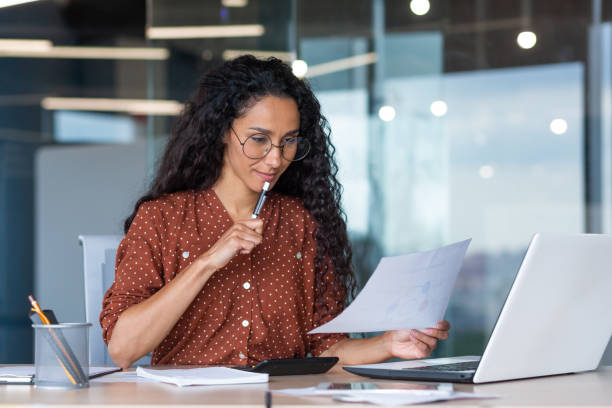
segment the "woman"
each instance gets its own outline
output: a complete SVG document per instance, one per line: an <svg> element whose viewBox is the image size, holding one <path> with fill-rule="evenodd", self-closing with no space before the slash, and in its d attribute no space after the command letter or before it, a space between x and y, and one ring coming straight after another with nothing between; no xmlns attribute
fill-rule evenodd
<svg viewBox="0 0 612 408"><path fill-rule="evenodd" d="M105 296L100 320L111 358L123 368L153 350L152 364L254 364L263 359L313 356L339 356L341 365L378 362L395 356L407 359L427 357L440 339L449 337L447 321L423 332L412 330L390 331L371 339L350 339L344 334L307 335L310 330L334 318L344 308L347 296L354 290L351 251L340 206L340 190L327 123L308 84L294 76L289 67L276 58L263 61L248 55L228 62L204 75L193 98L187 103L169 141L151 190L138 201L125 225L126 235L118 249L115 281ZM273 188L258 218L250 217L265 181Z"/></svg>

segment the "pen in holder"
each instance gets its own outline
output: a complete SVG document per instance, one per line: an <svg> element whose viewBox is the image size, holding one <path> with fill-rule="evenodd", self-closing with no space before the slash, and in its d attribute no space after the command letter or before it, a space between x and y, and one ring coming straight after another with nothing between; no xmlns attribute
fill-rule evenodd
<svg viewBox="0 0 612 408"><path fill-rule="evenodd" d="M68 323L58 324L51 311L45 310L44 315L48 317L51 324L44 324L40 317L37 313L31 313L30 317L34 324L32 326L35 330L35 373L34 382L37 387L68 388L82 388L88 386L88 370L89 366L88 355L88 348L89 344L88 333L91 323Z"/></svg>

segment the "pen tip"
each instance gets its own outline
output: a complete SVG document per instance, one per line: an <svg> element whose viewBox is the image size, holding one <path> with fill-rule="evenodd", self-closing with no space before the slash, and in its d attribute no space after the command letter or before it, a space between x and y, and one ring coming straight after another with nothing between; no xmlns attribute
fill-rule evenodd
<svg viewBox="0 0 612 408"><path fill-rule="evenodd" d="M263 189L263 190L268 191L270 186L270 182L266 182L268 181L264 182Z"/></svg>

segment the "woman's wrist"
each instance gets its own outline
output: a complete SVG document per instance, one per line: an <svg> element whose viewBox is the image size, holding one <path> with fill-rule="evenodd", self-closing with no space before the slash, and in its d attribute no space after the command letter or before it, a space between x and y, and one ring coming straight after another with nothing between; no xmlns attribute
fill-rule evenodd
<svg viewBox="0 0 612 408"><path fill-rule="evenodd" d="M394 357L393 353L392 340L391 332L389 331L385 331L382 335L378 336L380 337L381 345L382 352L387 356L385 359L386 360Z"/></svg>
<svg viewBox="0 0 612 408"><path fill-rule="evenodd" d="M192 265L193 265L198 272L198 275L206 279L207 280L215 273L217 269L206 255L202 255L196 259Z"/></svg>

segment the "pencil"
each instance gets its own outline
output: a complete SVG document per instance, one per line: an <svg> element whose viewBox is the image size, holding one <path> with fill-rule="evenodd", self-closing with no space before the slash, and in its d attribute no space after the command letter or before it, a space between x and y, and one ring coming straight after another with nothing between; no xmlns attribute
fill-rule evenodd
<svg viewBox="0 0 612 408"><path fill-rule="evenodd" d="M53 337L53 341L55 341L56 346L59 347L65 358L67 358L69 365L72 365L76 373L78 373L78 370L75 366L75 364L70 357L67 351L63 346L61 341L56 335L52 329L49 329L49 335ZM50 321L49 320L40 307L33 295L29 295L28 298L32 306L32 311L36 312L44 325L49 325ZM62 361L59 355L55 355L57 359L65 373L73 385L77 385L77 382L66 366Z"/></svg>

